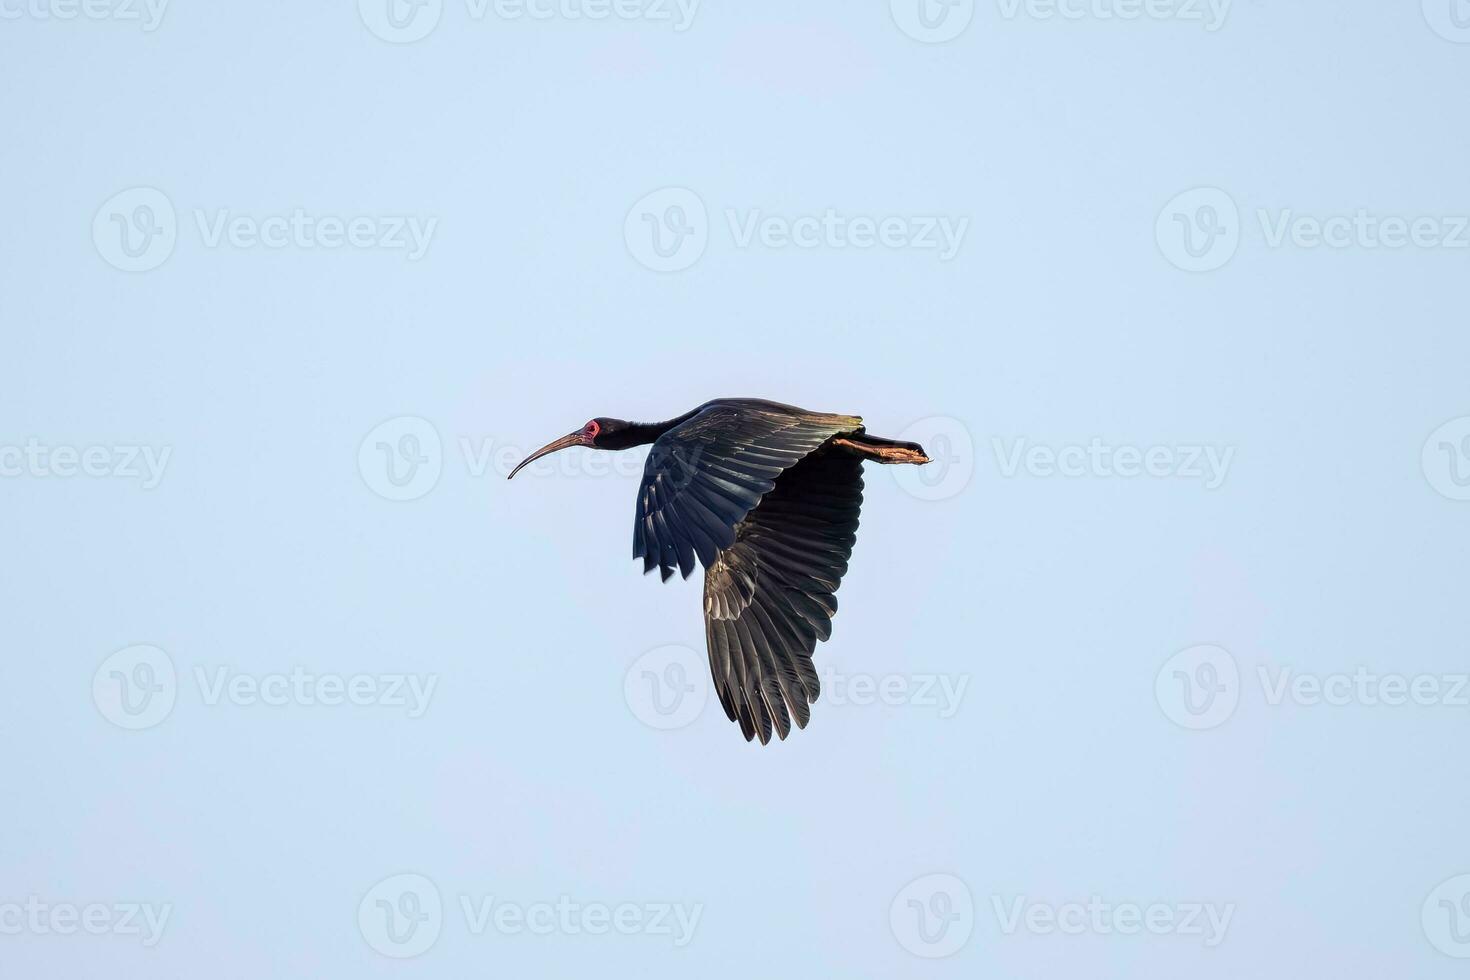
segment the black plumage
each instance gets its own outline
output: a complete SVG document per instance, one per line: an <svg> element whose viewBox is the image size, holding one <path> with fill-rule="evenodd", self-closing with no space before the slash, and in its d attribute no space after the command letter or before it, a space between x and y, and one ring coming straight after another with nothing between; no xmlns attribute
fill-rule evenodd
<svg viewBox="0 0 1470 980"><path fill-rule="evenodd" d="M520 465L569 445L616 449L651 443L635 512L633 555L666 580L677 570L687 579L698 563L705 567L704 608L707 647L715 690L728 717L738 723L747 740L788 736L792 723L804 728L821 688L811 659L817 641L829 639L837 592L853 551L862 500L862 462L928 463L920 446L867 435L861 417L818 413L759 399L719 399L665 423L643 424L600 418L535 453Z"/></svg>

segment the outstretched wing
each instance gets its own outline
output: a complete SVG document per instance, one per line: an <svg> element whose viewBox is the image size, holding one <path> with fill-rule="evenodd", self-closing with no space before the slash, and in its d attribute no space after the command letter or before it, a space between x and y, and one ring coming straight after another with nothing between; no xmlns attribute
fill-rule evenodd
<svg viewBox="0 0 1470 980"><path fill-rule="evenodd" d="M755 737L767 744L773 731L784 740L794 717L797 727L804 728L820 689L811 657L817 641L830 637L830 622L837 609L835 593L847 568L859 521L863 484L860 457L822 448L784 472L761 501L735 529L735 543L707 567L704 592L707 645L715 688L728 718L738 722L747 741Z"/></svg>
<svg viewBox="0 0 1470 980"><path fill-rule="evenodd" d="M707 569L714 565L720 552L736 543L735 528L775 485L778 477L833 436L861 429L862 421L859 417L812 413L775 403L752 400L727 400L707 403L691 418L660 436L651 447L637 501L633 555L644 560L645 573L659 566L662 580L671 577L676 566L687 579L694 569L696 556Z"/></svg>

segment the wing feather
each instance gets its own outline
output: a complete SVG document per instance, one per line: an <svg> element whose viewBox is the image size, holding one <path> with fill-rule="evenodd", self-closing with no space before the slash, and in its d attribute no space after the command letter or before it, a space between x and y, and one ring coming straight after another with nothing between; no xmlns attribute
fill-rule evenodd
<svg viewBox="0 0 1470 980"><path fill-rule="evenodd" d="M769 493L734 529L735 540L705 572L705 613L710 665L716 691L729 719L738 722L745 737L767 743L773 733L784 740L792 725L803 729L810 719L810 706L820 694L820 683L811 657L818 641L829 638L831 619L837 608L835 593L848 566L858 524L862 490L861 459L822 448L786 470Z"/></svg>
<svg viewBox="0 0 1470 980"><path fill-rule="evenodd" d="M659 437L650 449L638 498L634 534L633 556L644 560L645 573L657 567L665 581L677 570L687 579L695 567L695 557L708 570L717 560L719 552L735 544L735 528L769 494L783 474L834 436L862 429L859 417L822 414L755 400L723 400L707 403L691 417ZM820 497L811 503L822 506Z"/></svg>

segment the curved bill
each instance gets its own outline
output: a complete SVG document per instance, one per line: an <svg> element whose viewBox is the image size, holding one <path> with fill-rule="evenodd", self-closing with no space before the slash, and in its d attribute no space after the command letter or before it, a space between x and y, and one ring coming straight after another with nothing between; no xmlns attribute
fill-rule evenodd
<svg viewBox="0 0 1470 980"><path fill-rule="evenodd" d="M527 457L514 468L507 478L511 479L523 468L537 459L571 446L578 446L587 444L582 432L578 431L562 437L543 447Z"/></svg>

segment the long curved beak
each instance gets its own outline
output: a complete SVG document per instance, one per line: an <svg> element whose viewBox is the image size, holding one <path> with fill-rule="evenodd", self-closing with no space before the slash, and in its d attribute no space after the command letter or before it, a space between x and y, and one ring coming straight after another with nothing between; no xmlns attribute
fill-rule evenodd
<svg viewBox="0 0 1470 980"><path fill-rule="evenodd" d="M523 468L534 461L540 458L568 447L587 445L588 443L580 430L564 436L543 447L527 457L514 468L507 478L511 479Z"/></svg>

